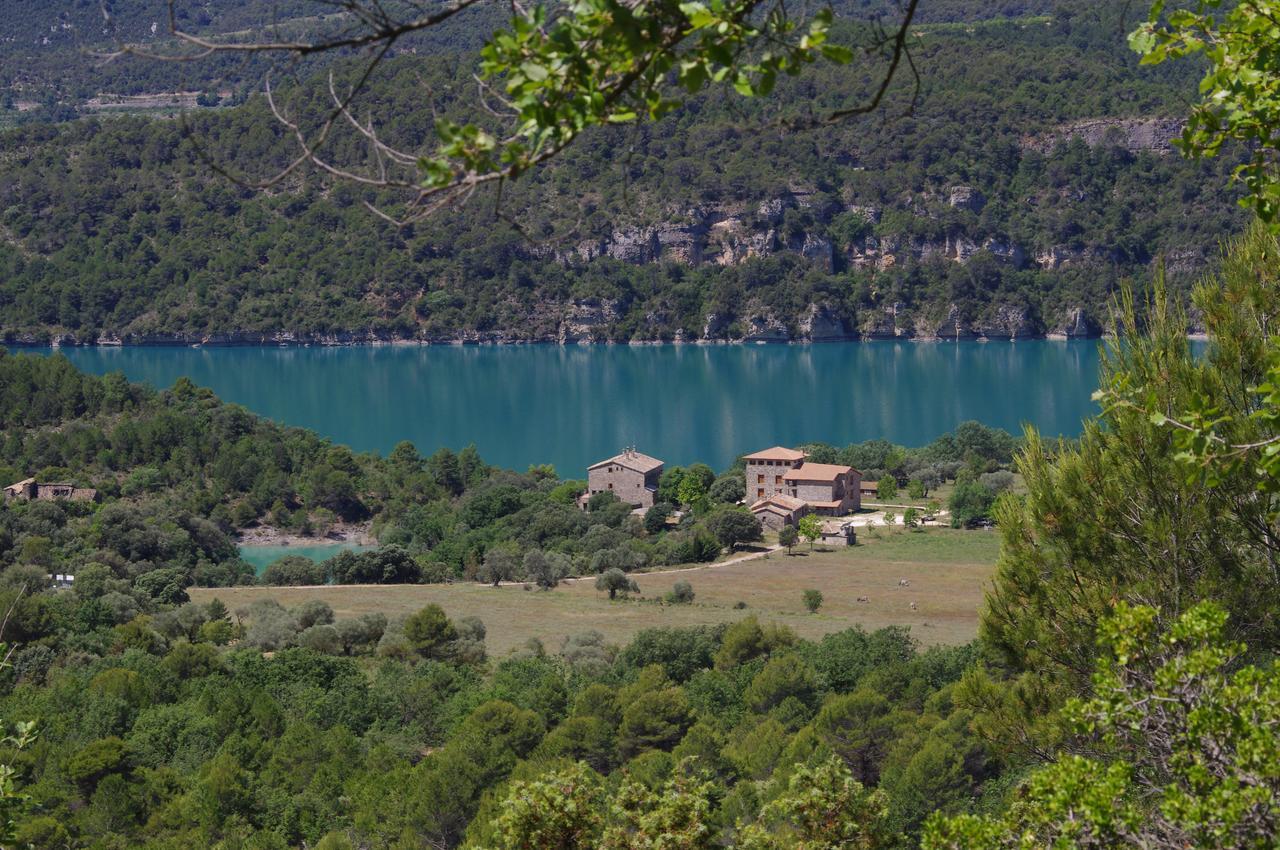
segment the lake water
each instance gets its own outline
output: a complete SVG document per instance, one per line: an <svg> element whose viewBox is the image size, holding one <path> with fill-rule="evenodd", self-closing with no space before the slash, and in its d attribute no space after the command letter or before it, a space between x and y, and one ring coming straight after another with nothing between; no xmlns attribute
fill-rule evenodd
<svg viewBox="0 0 1280 850"><path fill-rule="evenodd" d="M487 462L511 468L550 462L564 476L583 477L585 466L631 444L674 465L701 461L722 469L740 454L775 445L819 441L840 445L879 437L909 446L922 445L970 418L1017 432L1027 422L1051 435L1078 435L1082 418L1097 412L1090 396L1096 386L1099 341L923 342L876 341L806 345L626 346L412 346L252 348L69 348L61 350L78 366L95 374L119 370L130 378L166 388L183 375L256 412L285 423L307 427L358 450L386 452L401 440L412 440L424 453L475 444Z"/></svg>
<svg viewBox="0 0 1280 850"><path fill-rule="evenodd" d="M240 557L254 567L257 574L261 575L267 566L286 556L301 556L318 563L326 561L344 550L358 551L366 551L377 547L345 543L330 543L328 544L287 546L271 545L246 545L240 547Z"/></svg>

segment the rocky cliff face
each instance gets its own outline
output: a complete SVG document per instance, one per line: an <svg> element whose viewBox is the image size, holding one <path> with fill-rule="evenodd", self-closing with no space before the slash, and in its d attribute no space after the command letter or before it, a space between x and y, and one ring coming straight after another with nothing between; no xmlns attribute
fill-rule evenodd
<svg viewBox="0 0 1280 850"><path fill-rule="evenodd" d="M754 205L713 204L671 212L668 221L614 227L601 237L581 241L568 248L529 249L531 254L572 266L604 258L637 265L667 261L695 267L705 264L731 266L784 252L796 253L827 273L846 268L857 270L885 270L908 260L939 258L965 264L981 251L1017 269L1055 270L1116 261L1111 252L1081 249L1065 245L1025 246L1005 236L974 237L954 223L936 239L876 231L882 210L873 205L854 203L822 210L811 207L809 193L794 192ZM981 192L971 186L953 186L943 192L903 198L903 203L915 216L938 222L947 207L977 215L988 202ZM870 226L861 234L838 245L829 232L835 219L844 212L862 216ZM1195 251L1169 258L1172 270L1197 267L1204 259ZM803 230L784 223L789 210L805 211Z"/></svg>
<svg viewBox="0 0 1280 850"><path fill-rule="evenodd" d="M1098 321L1093 317L1082 307L1077 306L1068 309L1051 328L1048 335L1057 338L1081 338L1094 337L1101 334L1102 328Z"/></svg>
<svg viewBox="0 0 1280 850"><path fill-rule="evenodd" d="M1060 144L1077 139L1092 147L1108 144L1116 144L1132 152L1147 151L1165 155L1173 150L1172 140L1179 136L1185 124L1185 120L1174 118L1116 118L1089 119L1070 123L1049 132L1026 136L1022 141L1023 148L1048 155Z"/></svg>

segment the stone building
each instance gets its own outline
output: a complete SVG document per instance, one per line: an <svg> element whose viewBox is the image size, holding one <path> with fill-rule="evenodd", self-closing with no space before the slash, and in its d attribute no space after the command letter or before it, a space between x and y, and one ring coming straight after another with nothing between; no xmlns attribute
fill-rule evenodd
<svg viewBox="0 0 1280 850"><path fill-rule="evenodd" d="M851 521L828 521L823 523L818 543L827 546L839 547L856 545L857 540L856 531Z"/></svg>
<svg viewBox="0 0 1280 850"><path fill-rule="evenodd" d="M753 504L780 494L803 501L813 510L822 514L839 516L861 509L861 473L854 468L842 465L809 463L805 452L777 446L744 456L746 501Z"/></svg>
<svg viewBox="0 0 1280 850"><path fill-rule="evenodd" d="M593 495L602 492L612 492L622 501L639 508L648 508L654 506L659 480L664 468L664 462L641 453L631 447L619 454L588 467L588 489L582 504Z"/></svg>
<svg viewBox="0 0 1280 850"><path fill-rule="evenodd" d="M89 488L82 488L66 483L39 483L33 478L29 478L4 488L5 499L30 500L56 500L93 501L96 497L96 490Z"/></svg>
<svg viewBox="0 0 1280 850"><path fill-rule="evenodd" d="M804 452L780 446L776 446L744 457L745 465L745 490L747 503L751 503L779 494L789 494L789 489L784 480L786 473L802 464L807 456Z"/></svg>
<svg viewBox="0 0 1280 850"><path fill-rule="evenodd" d="M841 465L805 462L783 474L783 480L788 495L802 500L818 513L833 516L842 516L861 508L861 474L854 468Z"/></svg>
<svg viewBox="0 0 1280 850"><path fill-rule="evenodd" d="M776 532L789 525L798 525L800 519L812 511L802 500L783 494L774 494L751 504L750 512L759 520L763 528Z"/></svg>

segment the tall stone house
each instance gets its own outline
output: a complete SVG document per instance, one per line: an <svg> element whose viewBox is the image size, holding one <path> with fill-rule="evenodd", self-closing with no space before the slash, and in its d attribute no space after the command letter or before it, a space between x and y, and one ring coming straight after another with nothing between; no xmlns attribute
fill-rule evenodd
<svg viewBox="0 0 1280 850"><path fill-rule="evenodd" d="M745 472L746 498L749 503L770 497L777 494L789 495L789 489L784 480L785 474L801 465L807 456L804 452L779 446L744 456Z"/></svg>
<svg viewBox="0 0 1280 850"><path fill-rule="evenodd" d="M808 462L806 453L798 450L777 446L744 456L745 491L753 513L772 524L793 524L803 514L792 507L794 502L803 503L808 510L824 515L841 516L861 508L861 472L849 466ZM781 507L790 516L784 516Z"/></svg>
<svg viewBox="0 0 1280 850"><path fill-rule="evenodd" d="M588 489L583 499L583 503L593 495L602 492L612 492L622 501L635 507L646 509L654 505L660 477L664 467L663 461L641 453L630 447L614 457L601 461L588 467Z"/></svg>

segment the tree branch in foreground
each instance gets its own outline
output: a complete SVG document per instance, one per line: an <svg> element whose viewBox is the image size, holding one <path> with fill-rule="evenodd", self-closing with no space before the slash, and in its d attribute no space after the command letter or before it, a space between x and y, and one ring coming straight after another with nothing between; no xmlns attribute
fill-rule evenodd
<svg viewBox="0 0 1280 850"><path fill-rule="evenodd" d="M682 104L676 87L691 95L713 85L729 85L745 97L769 95L781 74L794 75L821 58L846 65L856 57L853 49L828 41L833 15L828 7L800 22L789 14L784 0L576 0L560 5L527 7L510 0L509 30L496 33L482 48L476 81L483 124L436 119L437 144L419 152L396 147L380 136L374 118L358 119L352 109L377 69L405 37L441 25L473 6L490 5L495 0L461 0L429 10L422 2L389 3L384 0L315 0L336 11L305 22L335 27L329 37L290 37L304 25L298 20L272 26L277 38L255 40L197 35L179 28L175 0L169 0L169 27L174 40L162 49L123 45L104 59L132 55L160 61L197 61L217 54L278 55L292 64L314 55L359 56L361 65L352 83L339 87L331 70L328 81L329 106L319 115L292 114L279 100L279 64L264 76L264 97L274 117L296 144L297 154L275 173L259 180L233 174L197 142L197 152L214 170L243 185L266 190L307 165L338 180L401 194L407 199L397 215L366 201L369 210L394 225L404 225L465 202L488 183L500 186L560 153L589 128L658 119ZM867 102L786 124L792 131L827 124L879 109L904 60L919 87L919 76L909 51L909 30L920 0L906 0L899 24L889 30L875 24L861 52L866 61L884 60L885 69ZM337 129L355 134L370 151L362 169L336 162L330 145Z"/></svg>

